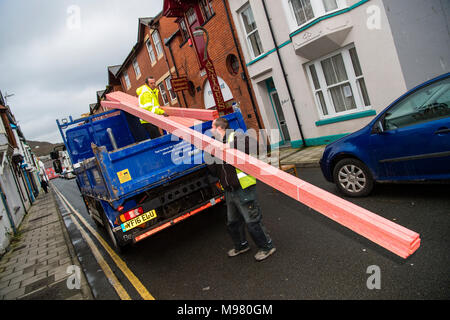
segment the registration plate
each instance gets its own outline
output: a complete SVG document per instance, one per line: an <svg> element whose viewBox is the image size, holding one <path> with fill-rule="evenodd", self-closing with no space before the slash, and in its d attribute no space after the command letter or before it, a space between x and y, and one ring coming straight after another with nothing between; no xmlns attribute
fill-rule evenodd
<svg viewBox="0 0 450 320"><path fill-rule="evenodd" d="M155 219L157 215L155 210L152 210L128 221L122 224L121 227L123 232L126 232L148 221Z"/></svg>

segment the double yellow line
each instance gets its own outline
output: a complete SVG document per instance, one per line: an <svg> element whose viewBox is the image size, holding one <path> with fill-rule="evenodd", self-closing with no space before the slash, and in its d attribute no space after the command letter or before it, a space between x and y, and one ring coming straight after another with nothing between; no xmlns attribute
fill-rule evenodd
<svg viewBox="0 0 450 320"><path fill-rule="evenodd" d="M57 188L53 185L55 191L62 201L63 205L68 209L67 206L71 209L66 211L72 211L83 224L101 244L108 253L114 262L127 278L144 300L154 300L156 299L152 296L141 282L127 266L126 264L97 232L68 201ZM72 214L71 213L70 217L81 233L83 237L89 246L101 268L117 293L122 300L131 300L129 295L116 277L96 246L89 234L84 230Z"/></svg>

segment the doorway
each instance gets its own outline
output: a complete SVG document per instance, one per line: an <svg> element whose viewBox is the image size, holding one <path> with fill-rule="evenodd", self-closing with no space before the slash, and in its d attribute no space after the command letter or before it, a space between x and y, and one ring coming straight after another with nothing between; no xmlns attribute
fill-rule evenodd
<svg viewBox="0 0 450 320"><path fill-rule="evenodd" d="M266 84L270 100L275 117L277 124L281 137L280 145L283 145L291 140L285 117L280 99L272 78L266 79Z"/></svg>

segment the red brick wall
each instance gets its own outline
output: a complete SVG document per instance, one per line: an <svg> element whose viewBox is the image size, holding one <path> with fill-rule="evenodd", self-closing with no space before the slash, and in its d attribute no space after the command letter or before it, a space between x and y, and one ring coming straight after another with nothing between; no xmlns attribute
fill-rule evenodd
<svg viewBox="0 0 450 320"><path fill-rule="evenodd" d="M238 58L238 49L235 45L223 1L219 0L213 0L211 3L215 14L203 26L208 32L210 38L208 53L214 64L217 75L223 79L230 89L235 102L239 103L243 116L248 128L258 129L258 124L246 83L242 78L243 71L248 78L247 70L239 63L239 70L237 74L231 74L228 70L226 63L227 56L232 53ZM157 26L165 54L152 66L144 40L137 49L136 57L142 74L137 80L131 58L126 67L131 84L130 89L126 88L123 74L119 75L122 86L122 91L132 95L136 95L136 89L144 83L147 76L152 75L157 81L163 77L174 64L168 48L164 44L164 39L168 38L174 34L179 28L175 18L160 17ZM206 75L200 76L200 67L193 47L189 46L188 42L183 43L181 36L179 32L170 44L179 76L187 76L189 80L193 82L195 89L195 93L193 97L186 91L178 93L177 104L168 104L177 107L204 108L203 90L207 79ZM152 41L150 29L145 27L143 40L147 33ZM176 72L171 72L172 77L176 77ZM160 105L164 104L160 94ZM253 99L257 110L258 110L256 99ZM233 28L235 28L233 21L231 21Z"/></svg>
<svg viewBox="0 0 450 320"><path fill-rule="evenodd" d="M211 2L215 15L202 26L208 31L210 39L208 47L208 53L214 64L217 75L223 79L229 87L235 101L239 103L243 116L248 127L258 129L258 125L246 83L241 77L241 73L246 71L239 64L239 72L235 75L230 73L226 65L226 59L229 54L233 54L238 58L237 48L235 46L224 6L222 0L214 0ZM189 80L193 82L196 89L201 88L200 93L196 90L194 98L186 91L184 93L188 107L200 108L204 108L203 88L207 80L206 75L201 76L198 62L195 53L194 47L190 47L187 42L183 44L181 35L179 33L176 38L171 42L171 46L175 61L180 76L186 75ZM183 107L185 103L181 97ZM256 98L254 100L256 105Z"/></svg>
<svg viewBox="0 0 450 320"><path fill-rule="evenodd" d="M143 85L147 76L153 76L157 82L158 86L162 81L165 87L164 79L169 70L169 65L171 69L173 66L170 59L168 50L164 45L164 39L170 37L178 28L177 24L174 23L175 19L171 18L161 17L159 20L158 30L163 48L164 54L158 57L155 46L154 46L150 28L146 26L144 28L144 34L142 43L138 46L136 55L135 55L142 75L137 79L132 63L132 59L131 58L124 70L127 70L130 80L131 86L128 90L122 73L120 76L123 91L131 95L136 96L136 89ZM156 58L156 62L152 65L145 41L147 34L153 46L153 48ZM166 87L165 86L170 106L180 107L176 99L173 103L170 97ZM162 97L160 96L160 102L161 106L164 105ZM175 77L174 72L171 76Z"/></svg>

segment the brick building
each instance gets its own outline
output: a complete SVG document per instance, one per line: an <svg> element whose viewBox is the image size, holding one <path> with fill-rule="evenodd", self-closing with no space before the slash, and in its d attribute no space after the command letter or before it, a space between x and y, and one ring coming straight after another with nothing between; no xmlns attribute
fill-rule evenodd
<svg viewBox="0 0 450 320"><path fill-rule="evenodd" d="M213 62L225 102L228 106L235 104L240 108L248 127L256 129L263 128L261 119L248 75L242 59L243 55L238 45L233 22L228 13L228 6L227 1L217 0L183 1L184 11L175 11L173 7L165 3L163 11L154 18L139 18L137 41L124 61L121 65L108 67L108 87L97 96L97 103L91 105L91 114L96 114L104 111L100 105L100 101L110 92L119 90L135 96L137 88L145 83L145 79L149 76L153 76L160 91L160 106L166 106L196 108L212 108L216 107L205 70L201 67L191 36L196 26L202 26L209 34L208 55ZM189 89L178 93L172 90L170 79L186 75L189 85ZM203 40L203 36L196 36L195 40L197 44Z"/></svg>
<svg viewBox="0 0 450 320"><path fill-rule="evenodd" d="M136 95L136 89L143 85L147 76L152 76L156 79L156 84L160 92L160 106L168 106L179 107L178 97L171 89L170 79L175 73L175 69L169 60L168 51L162 40L177 31L178 26L174 23L174 19L164 17L160 14L153 18L140 18L139 22L137 42L121 66L116 72L116 77L120 80L121 86L123 91L131 95Z"/></svg>
<svg viewBox="0 0 450 320"><path fill-rule="evenodd" d="M257 105L253 95L252 88L242 59L243 55L237 42L234 24L229 15L228 1L216 0L197 0L187 1L165 0L163 12L164 16L175 18L174 23L178 29L165 42L175 63L176 72L180 76L187 76L189 83L189 90L184 92L183 106L198 108L214 108L215 104L210 85L205 71L201 67L200 58L194 47L198 46L201 53L206 45L206 39L205 35L195 36L195 40L191 39L196 27L204 27L209 37L207 48L209 58L212 60L220 85L225 103L230 106L235 102L240 108L248 127L256 129L263 127Z"/></svg>

